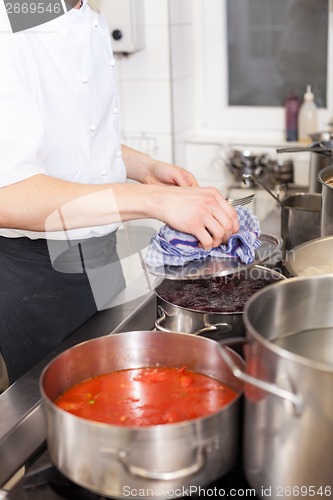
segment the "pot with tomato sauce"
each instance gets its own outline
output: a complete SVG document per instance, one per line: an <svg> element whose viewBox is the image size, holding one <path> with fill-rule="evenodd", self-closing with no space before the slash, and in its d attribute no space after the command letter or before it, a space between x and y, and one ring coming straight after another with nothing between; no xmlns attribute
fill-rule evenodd
<svg viewBox="0 0 333 500"><path fill-rule="evenodd" d="M126 490L141 489L149 497L165 498L176 495L176 489L205 485L224 475L233 465L237 459L240 417L239 408L243 385L231 372L220 355L217 343L209 339L178 333L153 331L149 332L125 332L95 339L75 346L56 357L43 371L40 384L46 415L48 448L53 463L70 480L103 496L123 498ZM233 350L228 351L234 362L242 370L245 363Z"/></svg>
<svg viewBox="0 0 333 500"><path fill-rule="evenodd" d="M227 338L245 336L245 328L243 320L243 312L248 299L258 291L273 283L286 279L284 275L274 270L257 265L238 273L231 275L189 280L180 280L164 279L155 290L157 301L157 313L158 317L155 323L156 330L188 333L203 336L219 341Z"/></svg>

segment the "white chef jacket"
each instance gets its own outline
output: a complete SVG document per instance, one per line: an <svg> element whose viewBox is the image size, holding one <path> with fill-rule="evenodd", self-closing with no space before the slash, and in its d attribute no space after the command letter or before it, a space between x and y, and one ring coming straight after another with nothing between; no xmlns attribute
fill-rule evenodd
<svg viewBox="0 0 333 500"><path fill-rule="evenodd" d="M101 14L91 9L86 0L80 10L73 9L66 14L50 22L16 34L0 33L0 187L5 186L41 173L73 182L97 184L125 181L125 169L121 154L119 111L119 98L115 70L116 61L113 55L108 27ZM112 225L70 230L67 234L60 231L52 233L53 239L78 239L104 235L113 231L118 226ZM0 228L0 235L10 237L28 236L32 239L46 237L45 233Z"/></svg>

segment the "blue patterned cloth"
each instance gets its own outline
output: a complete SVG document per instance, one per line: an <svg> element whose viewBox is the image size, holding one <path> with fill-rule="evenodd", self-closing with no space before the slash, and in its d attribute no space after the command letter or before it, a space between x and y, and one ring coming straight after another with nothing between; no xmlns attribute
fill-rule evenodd
<svg viewBox="0 0 333 500"><path fill-rule="evenodd" d="M162 227L156 236L152 238L145 260L147 268L153 269L162 266L182 266L191 261L200 259L204 259L209 256L218 257L239 258L243 263L248 264L254 261L255 255L255 251L260 245L258 238L261 233L258 219L250 208L236 207L237 214L239 219L240 229L237 233L231 236L227 244L222 244L217 247L207 251L199 247L197 238L195 236L175 230L166 225Z"/></svg>

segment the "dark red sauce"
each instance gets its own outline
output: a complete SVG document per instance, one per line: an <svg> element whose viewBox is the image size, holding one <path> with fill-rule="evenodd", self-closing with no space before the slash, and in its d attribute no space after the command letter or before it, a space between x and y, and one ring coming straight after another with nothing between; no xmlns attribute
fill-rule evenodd
<svg viewBox="0 0 333 500"><path fill-rule="evenodd" d="M174 305L193 310L204 312L231 313L243 311L246 303L250 296L276 280L270 275L263 277L251 277L240 275L228 277L215 277L207 279L181 280L164 280L156 289L157 294L166 301Z"/></svg>
<svg viewBox="0 0 333 500"><path fill-rule="evenodd" d="M69 389L54 402L57 406L73 414L86 419L122 426L147 426L173 423L203 417L216 412L222 408L236 397L236 392L221 382L208 376L181 368L161 367L122 370L97 376L82 382Z"/></svg>

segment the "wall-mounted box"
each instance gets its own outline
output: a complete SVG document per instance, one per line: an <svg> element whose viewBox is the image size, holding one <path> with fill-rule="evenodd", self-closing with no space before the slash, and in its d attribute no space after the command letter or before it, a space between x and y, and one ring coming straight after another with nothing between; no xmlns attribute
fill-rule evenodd
<svg viewBox="0 0 333 500"><path fill-rule="evenodd" d="M109 26L113 50L116 53L131 53L143 49L145 44L144 33L144 0L93 0L96 5L102 12Z"/></svg>

